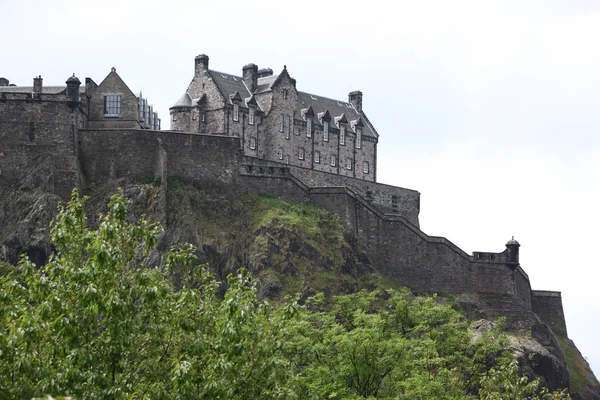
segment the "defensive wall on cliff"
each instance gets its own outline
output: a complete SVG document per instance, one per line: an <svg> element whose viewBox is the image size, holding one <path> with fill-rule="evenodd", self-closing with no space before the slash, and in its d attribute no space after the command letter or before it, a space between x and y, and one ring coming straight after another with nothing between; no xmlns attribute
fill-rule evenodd
<svg viewBox="0 0 600 400"><path fill-rule="evenodd" d="M508 267L508 250L497 253L477 252L470 256L445 238L428 236L419 229L415 222L418 206L418 192L369 182L362 182L330 174L317 173L308 180L309 172L280 163L241 155L239 138L157 131L121 130L83 130L80 136L80 162L86 185L100 184L110 177L137 178L158 175L165 181L167 177L176 177L197 186L220 189L227 194L241 194L250 191L260 191L294 201L307 201L337 214L353 230L367 250L374 265L387 276L418 291L469 292L481 292L517 294L526 304L531 305L531 291L528 278L521 267ZM400 197L404 194L416 202L395 214L386 214L386 207L377 207L384 197L391 197L392 193ZM380 198L373 196L367 201L366 191L378 193ZM161 151L166 157L166 161L160 162Z"/></svg>
<svg viewBox="0 0 600 400"><path fill-rule="evenodd" d="M69 114L68 107L48 103L28 107L33 114L28 122L2 119L0 123L0 166L3 178L15 181L27 170L50 160L57 183L56 192L66 199L72 187L90 189L112 178L126 178L134 181L158 176L166 186L169 178L177 178L199 187L214 189L231 196L257 191L299 202L308 202L337 214L357 236L380 272L418 292L436 292L459 293L470 292L514 294L555 330L566 332L560 292L531 291L529 278L514 259L514 250L508 247L502 252L475 252L469 255L445 238L429 236L418 228L419 192L307 169L242 155L239 138L177 132L130 129L82 129L76 113ZM69 123L38 122L45 113L49 118L57 113L65 113L59 119ZM1 115L10 114L12 105L0 103Z"/></svg>

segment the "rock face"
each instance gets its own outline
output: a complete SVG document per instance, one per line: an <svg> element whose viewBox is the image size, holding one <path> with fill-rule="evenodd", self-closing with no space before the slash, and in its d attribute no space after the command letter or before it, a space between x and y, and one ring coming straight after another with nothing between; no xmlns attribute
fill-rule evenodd
<svg viewBox="0 0 600 400"><path fill-rule="evenodd" d="M353 292L365 286L361 279L374 272L369 259L352 234L341 221L326 212L306 206L286 203L278 199L253 195L234 198L224 196L215 191L198 189L179 182L170 182L168 192L162 186L149 183L127 184L123 181L114 181L102 187L95 188L88 202L90 223L103 211L107 200L120 187L124 187L124 194L133 201L131 212L137 217L144 215L166 227L157 248L145 262L157 266L164 264L167 248L187 241L195 245L199 262L207 263L221 281L225 281L228 274L243 266L257 276L260 297L274 299L299 293L302 298L322 291L329 295ZM474 335L491 328L498 317L506 317L505 329L510 339L512 350L518 358L523 372L528 376L540 378L543 384L552 389L569 387L574 399L600 399L600 385L571 340L558 336L515 295L481 294L460 294L455 303L474 322ZM23 253L39 265L44 265L53 250L49 242L49 223L56 214L59 198L51 193L51 179L44 179L44 175L51 172L41 169L30 174L31 185L16 187L0 181L0 260L15 264Z"/></svg>

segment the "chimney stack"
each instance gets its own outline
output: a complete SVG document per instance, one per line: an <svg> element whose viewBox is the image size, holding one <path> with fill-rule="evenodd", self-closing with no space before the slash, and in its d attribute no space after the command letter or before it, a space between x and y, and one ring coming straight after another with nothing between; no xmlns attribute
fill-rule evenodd
<svg viewBox="0 0 600 400"><path fill-rule="evenodd" d="M362 112L362 97L363 95L361 91L354 91L349 93L348 98L348 102L352 104L356 110L360 113Z"/></svg>
<svg viewBox="0 0 600 400"><path fill-rule="evenodd" d="M261 78L271 76L273 75L273 70L270 68L263 68L259 70L258 69L257 75L258 73L258 78Z"/></svg>
<svg viewBox="0 0 600 400"><path fill-rule="evenodd" d="M200 70L204 71L208 71L209 65L209 58L206 54L201 54L195 57L195 71L196 77L200 71Z"/></svg>
<svg viewBox="0 0 600 400"><path fill-rule="evenodd" d="M42 84L43 80L41 76L42 75L39 76L34 78L33 83L33 93L37 95L40 95L42 92Z"/></svg>
<svg viewBox="0 0 600 400"><path fill-rule="evenodd" d="M250 63L243 67L243 81L251 94L254 93L257 87L258 71L258 66L254 64Z"/></svg>
<svg viewBox="0 0 600 400"><path fill-rule="evenodd" d="M3 77L0 77L0 86L9 86L9 80Z"/></svg>

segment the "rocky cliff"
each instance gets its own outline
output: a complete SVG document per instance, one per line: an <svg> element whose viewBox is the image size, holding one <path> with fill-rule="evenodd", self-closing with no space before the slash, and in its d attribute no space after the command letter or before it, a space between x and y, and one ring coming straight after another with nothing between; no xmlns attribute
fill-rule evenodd
<svg viewBox="0 0 600 400"><path fill-rule="evenodd" d="M275 300L299 293L302 298L321 291L328 295L353 292L361 288L389 287L396 284L378 273L354 236L338 218L322 210L305 205L288 203L276 198L253 194L235 197L224 196L217 191L193 187L176 180L165 183L150 179L146 182L128 182L116 180L89 191L88 209L91 219L103 212L107 200L120 186L133 202L132 216L144 215L166 227L157 249L147 259L149 265L162 265L168 247L188 241L196 246L199 260L208 263L220 280L241 266L250 269L258 279L260 296ZM600 386L587 363L570 339L557 335L517 297L510 295L464 293L445 297L474 321L473 332L474 337L495 325L497 317L503 317L505 329L511 340L512 349L519 359L523 372L532 377L538 377L551 389L569 387L574 399L600 399ZM26 254L38 265L44 264L52 251L48 238L49 224L56 212L56 206L61 199L52 193L52 171L42 169L29 172L20 186L0 181L0 260L15 264L22 253Z"/></svg>

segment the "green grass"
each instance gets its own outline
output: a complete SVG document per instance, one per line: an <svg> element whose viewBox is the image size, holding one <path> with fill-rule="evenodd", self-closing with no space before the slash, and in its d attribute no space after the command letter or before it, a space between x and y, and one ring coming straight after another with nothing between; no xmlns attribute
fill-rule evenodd
<svg viewBox="0 0 600 400"><path fill-rule="evenodd" d="M567 366L571 376L571 391L576 392L580 391L585 386L587 382L588 369L589 369L584 360L580 355L570 344L568 339L561 335L557 335L558 340L567 361Z"/></svg>
<svg viewBox="0 0 600 400"><path fill-rule="evenodd" d="M327 240L342 240L346 229L338 217L324 210L305 204L290 203L279 198L263 195L250 195L250 199L255 202L254 213L253 227L255 231L259 229L263 226L272 226L272 225L296 228L306 236L310 238L322 238L326 237Z"/></svg>

